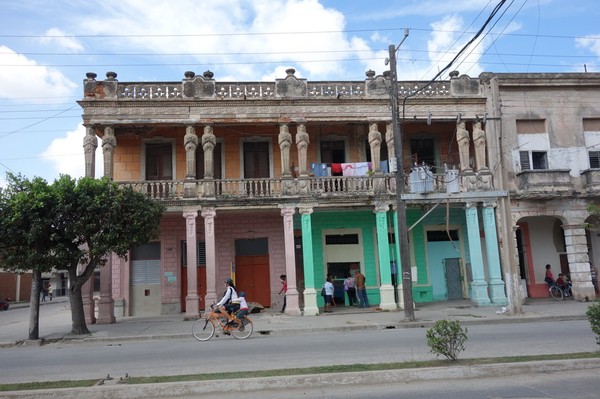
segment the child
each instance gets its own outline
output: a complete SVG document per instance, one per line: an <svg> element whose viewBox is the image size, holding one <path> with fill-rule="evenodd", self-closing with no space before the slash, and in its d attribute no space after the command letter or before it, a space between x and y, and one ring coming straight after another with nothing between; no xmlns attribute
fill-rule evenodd
<svg viewBox="0 0 600 399"><path fill-rule="evenodd" d="M245 298L245 292L241 292L236 300L234 300L235 303L239 303L240 307L238 313L237 311L236 317L242 321L244 317L249 314L249 308Z"/></svg>

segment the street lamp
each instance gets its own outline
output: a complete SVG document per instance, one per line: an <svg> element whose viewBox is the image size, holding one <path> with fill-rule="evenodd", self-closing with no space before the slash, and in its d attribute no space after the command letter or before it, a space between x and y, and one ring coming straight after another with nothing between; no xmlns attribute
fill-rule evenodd
<svg viewBox="0 0 600 399"><path fill-rule="evenodd" d="M410 320L415 320L412 291L412 275L410 263L408 233L406 218L406 204L402 197L404 193L405 183L405 178L403 166L403 152L402 135L403 123L399 124L398 105L398 87L397 76L396 53L409 34L409 29L404 29L404 37L397 47L393 44L389 46L389 61L390 67L391 83L390 101L392 110L392 123L396 161L396 196L397 218L399 236L398 238L399 244L404 307L405 319Z"/></svg>

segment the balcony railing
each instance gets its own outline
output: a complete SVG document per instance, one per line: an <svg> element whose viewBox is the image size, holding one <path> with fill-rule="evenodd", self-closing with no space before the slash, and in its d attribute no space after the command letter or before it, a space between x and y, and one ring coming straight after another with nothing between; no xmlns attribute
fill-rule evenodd
<svg viewBox="0 0 600 399"><path fill-rule="evenodd" d="M132 187L136 191L144 193L150 197L159 200L180 200L205 198L226 199L267 199L289 197L309 197L314 199L331 197L366 196L386 194L393 195L396 191L396 183L394 173L376 176L342 176L283 178L260 178L205 180L165 180L126 182L119 182L120 185ZM460 187L460 177L456 174L440 173L430 173L422 175L412 176L408 173L405 177L405 193L422 194L456 193L464 190Z"/></svg>

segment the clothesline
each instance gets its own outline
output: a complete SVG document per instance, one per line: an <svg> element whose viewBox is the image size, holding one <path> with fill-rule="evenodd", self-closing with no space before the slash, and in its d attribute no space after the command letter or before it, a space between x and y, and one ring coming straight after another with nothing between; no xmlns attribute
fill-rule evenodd
<svg viewBox="0 0 600 399"><path fill-rule="evenodd" d="M372 162L356 162L354 163L334 163L330 164L320 163L311 163L311 172L315 177L336 176L342 175L343 176L367 176L372 169ZM390 170L389 165L389 161L381 161L381 171L386 174Z"/></svg>

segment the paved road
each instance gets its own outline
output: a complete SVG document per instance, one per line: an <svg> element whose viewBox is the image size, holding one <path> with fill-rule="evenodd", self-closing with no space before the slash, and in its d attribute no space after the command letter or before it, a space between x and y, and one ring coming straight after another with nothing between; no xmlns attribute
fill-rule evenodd
<svg viewBox="0 0 600 399"><path fill-rule="evenodd" d="M0 376L0 382L19 382L37 380L86 379L96 378L100 379L108 374L117 378L126 374L134 376L176 375L213 372L303 367L326 365L364 363L380 363L435 359L426 344L425 329L394 329L384 330L317 333L300 335L270 336L254 336L244 342L228 337L218 337L206 342L199 342L190 337L186 339L151 341L98 342L82 344L70 343L55 343L38 347L16 347L0 349L2 364L11 366L3 370ZM558 351L585 352L597 349L594 336L587 321L563 321L469 326L467 348L460 358L491 357L542 354L552 354Z"/></svg>

